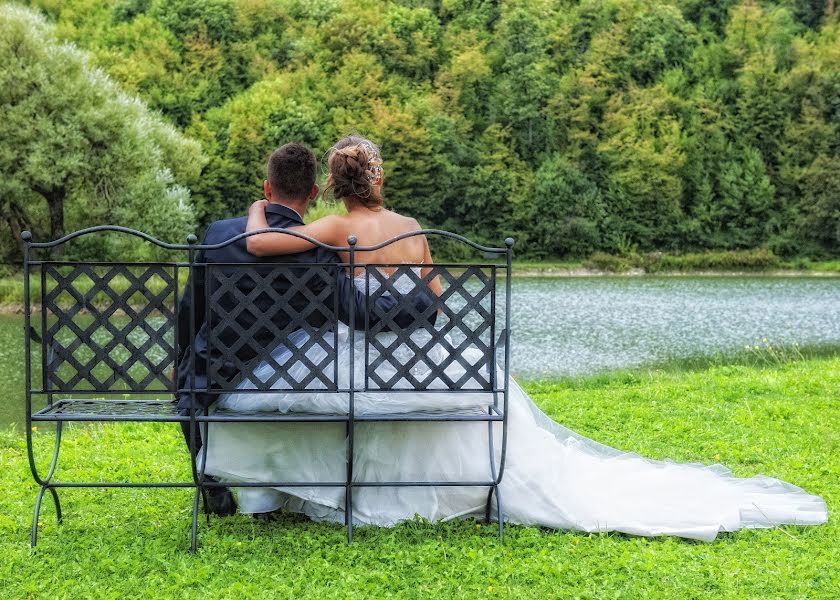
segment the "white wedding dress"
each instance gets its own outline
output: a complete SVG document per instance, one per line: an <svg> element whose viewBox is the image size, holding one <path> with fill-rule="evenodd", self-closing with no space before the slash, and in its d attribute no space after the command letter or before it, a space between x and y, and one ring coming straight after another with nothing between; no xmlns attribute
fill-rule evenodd
<svg viewBox="0 0 840 600"><path fill-rule="evenodd" d="M681 464L647 459L636 454L613 449L579 435L548 418L512 379L509 403L509 433L504 474L499 488L505 522L593 532L617 531L642 536L673 535L711 542L721 531L772 527L782 524L812 525L827 522L826 502L793 485L767 476L736 478L723 465ZM344 423L210 423L207 441L206 472L227 481L250 482L268 481L341 482L346 478L346 437ZM486 422L361 422L356 424L354 444L354 481L491 480ZM353 523L390 526L418 515L432 521L484 516L488 487L358 487L353 490ZM242 513L267 512L280 508L303 513L316 520L344 522L345 488L285 487L281 488L240 488L238 494ZM267 411L347 414L348 395L339 393L249 393L244 385L242 391L222 396L218 406L237 411ZM488 407L488 395L461 392L452 394L356 392L356 414L391 413ZM349 346L346 327L339 331L339 386L348 386ZM364 346L362 334L356 331L355 383L363 382ZM498 465L501 443L501 426L495 425L495 452ZM464 373L456 361L446 369L454 381ZM273 356L281 365L289 353L281 345ZM271 374L267 363L259 366L255 375L262 378ZM305 343L305 335L288 343Z"/></svg>

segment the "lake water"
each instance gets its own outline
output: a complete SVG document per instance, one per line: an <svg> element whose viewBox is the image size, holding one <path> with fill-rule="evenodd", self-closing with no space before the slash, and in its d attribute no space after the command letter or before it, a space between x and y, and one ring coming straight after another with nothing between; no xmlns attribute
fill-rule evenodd
<svg viewBox="0 0 840 600"><path fill-rule="evenodd" d="M602 278L517 278L513 280L512 347L513 374L525 378L578 375L625 367L639 366L669 359L738 350L761 343L766 338L770 344L840 344L840 278L744 277L606 277ZM0 315L0 388L4 391L0 406L0 424L23 421L22 316Z"/></svg>
<svg viewBox="0 0 840 600"><path fill-rule="evenodd" d="M600 278L513 279L513 373L528 377L585 374L623 367L644 365L669 359L734 351L759 344L765 339L771 344L823 344L840 342L840 278L745 277L619 277Z"/></svg>

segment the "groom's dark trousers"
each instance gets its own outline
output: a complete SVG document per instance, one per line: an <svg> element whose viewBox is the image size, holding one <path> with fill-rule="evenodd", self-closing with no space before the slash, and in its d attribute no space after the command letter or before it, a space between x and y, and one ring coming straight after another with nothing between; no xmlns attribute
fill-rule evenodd
<svg viewBox="0 0 840 600"><path fill-rule="evenodd" d="M205 322L206 281L203 267L194 267L178 310L178 342L180 353L177 375L178 390L190 387L190 363L194 354L194 389L208 389L208 362L213 361L214 369L227 378L236 376L237 366L230 361L225 361L218 348L208 349L207 339L209 323ZM319 247L298 254L268 257L257 257L248 253L245 238L222 247L198 252L195 263L251 263L255 264L288 263L337 265L342 261L335 253ZM364 328L366 312L366 296L358 290L343 268L335 267L336 282L332 292L338 296L338 319L349 325L350 302L355 303L355 328ZM279 330L289 325L290 316L265 293L256 297L249 309L238 312L236 320L245 332L256 321L255 315L271 314L273 323ZM213 222L205 233L204 245L218 244L245 232L247 216ZM273 228L287 228L303 224L301 218L293 209L272 202L265 207L268 225ZM235 357L245 363L255 360L259 354L256 348L272 348L285 340L271 339L272 334L261 327L255 336L266 339L254 339L240 345ZM229 348L235 347L239 335L234 329L221 326L214 332L217 344ZM234 294L222 293L216 301L220 312L231 313L239 302ZM200 410L210 406L219 395L202 392L195 392L195 406ZM288 291L293 283L284 277L273 277L272 287L279 295ZM425 311L432 303L428 295L423 293L414 296L412 302L416 311ZM177 406L182 415L189 415L190 393L181 391L177 398ZM245 297L254 288L254 281L245 275L237 280L236 287ZM386 295L376 300L378 309L389 311L397 305L397 299ZM307 322L314 327L322 326L326 318L320 310L310 311ZM399 327L409 327L413 320L411 314L401 310L394 320ZM193 306L195 341L190 345L190 305ZM327 284L313 277L311 291L319 293ZM189 423L182 422L182 428L189 447ZM296 314L305 306L291 306L289 313ZM324 299L325 307L333 306L334 297ZM371 325L378 320L372 311L368 318ZM197 431L196 452L201 446L201 437ZM238 275L236 267L228 267L229 274ZM305 298L295 295L299 302L306 302ZM431 311L430 319L435 319L435 311ZM216 268L225 272L225 265ZM210 389L218 387L211 381Z"/></svg>

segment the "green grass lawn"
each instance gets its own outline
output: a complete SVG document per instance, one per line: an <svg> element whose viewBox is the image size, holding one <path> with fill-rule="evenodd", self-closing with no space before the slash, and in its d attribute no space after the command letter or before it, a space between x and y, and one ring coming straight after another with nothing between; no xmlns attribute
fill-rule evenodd
<svg viewBox="0 0 840 600"><path fill-rule="evenodd" d="M692 370L660 370L625 372L585 379L530 383L526 386L540 406L559 421L604 443L657 458L724 463L742 477L762 473L781 478L825 497L831 514L828 525L807 528L791 527L726 534L710 544L670 538L648 539L609 534L595 535L509 526L505 543L498 542L495 526L464 522L434 525L414 521L393 529L359 528L353 545L346 545L344 528L290 517L268 525L240 516L201 524L198 555L188 554L191 492L184 490L62 490L65 524L57 526L51 504L45 497L37 553L29 549L28 532L36 489L29 476L23 437L12 429L0 434L0 591L2 598L163 597L230 598L306 596L316 598L373 597L500 597L665 598L686 597L803 598L836 597L840 586L840 519L840 358L816 358L763 366L721 365ZM60 478L188 478L186 456L174 426L134 425L72 428L62 449ZM35 437L45 461L51 436L40 428Z"/></svg>

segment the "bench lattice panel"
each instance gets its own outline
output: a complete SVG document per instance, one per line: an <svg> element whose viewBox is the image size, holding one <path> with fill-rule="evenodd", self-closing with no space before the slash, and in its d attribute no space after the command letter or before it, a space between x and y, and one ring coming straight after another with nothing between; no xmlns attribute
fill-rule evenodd
<svg viewBox="0 0 840 600"><path fill-rule="evenodd" d="M271 265L207 265L208 344L212 358L209 367L210 380L220 390L232 390L241 387L258 390L285 389L337 390L336 364L337 352L336 340L338 315L336 287L337 266L309 266L305 268ZM261 377L257 370L261 363L268 375ZM281 352L280 343L287 352Z"/></svg>
<svg viewBox="0 0 840 600"><path fill-rule="evenodd" d="M430 267L425 275L421 275L416 266L399 266L389 275L376 267L370 266L365 270L370 292L368 310L382 318L380 322L370 325L366 341L366 388L387 390L404 389L422 390L433 389L491 391L495 349L493 345L495 278L491 268L471 267L454 271L442 266ZM375 305L375 300L387 293L405 295L409 300L402 307L417 317L418 329L402 330L393 322L397 309L385 312ZM439 276L444 291L422 315L415 310L410 299L420 293L428 293L428 283ZM463 373L455 379L447 371L452 365L463 368ZM440 311L436 326L429 323L429 317L436 311ZM467 349L473 350L469 355L464 354Z"/></svg>
<svg viewBox="0 0 840 600"><path fill-rule="evenodd" d="M177 288L176 266L160 264L132 265L79 263L72 265L47 263L43 265L43 296L46 387L56 392L102 391L123 390L131 392L154 391L171 391L172 386L167 374L175 359L174 329Z"/></svg>

